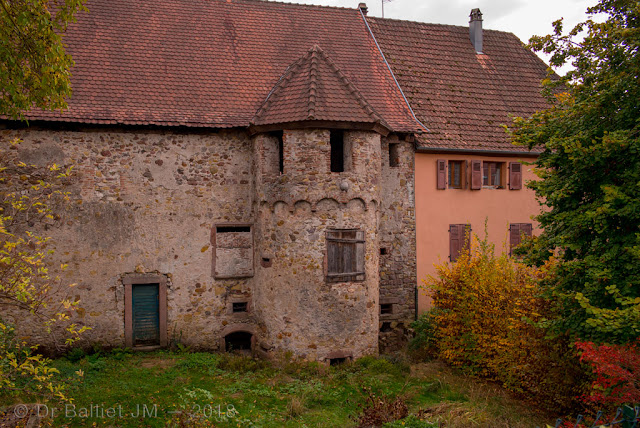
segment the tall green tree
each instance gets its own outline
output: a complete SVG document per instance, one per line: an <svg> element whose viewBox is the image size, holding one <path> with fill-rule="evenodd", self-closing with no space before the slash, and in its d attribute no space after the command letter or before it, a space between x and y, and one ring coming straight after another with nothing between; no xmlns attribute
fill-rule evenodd
<svg viewBox="0 0 640 428"><path fill-rule="evenodd" d="M583 339L599 342L627 342L640 336L640 2L633 0L603 0L587 11L588 19L565 34L561 20L554 23L554 34L532 38L529 43L533 49L551 54L551 66L560 66L569 63L575 68L562 78L548 78L544 83L553 106L526 119L516 117L512 131L515 143L543 150L535 164L540 180L528 183L545 207L537 218L544 232L527 247L529 261L538 264L552 257L558 259L555 268L543 284L548 296L557 306L559 317L546 322L555 331L573 332Z"/></svg>
<svg viewBox="0 0 640 428"><path fill-rule="evenodd" d="M84 9L85 0L0 0L0 114L14 118L22 117L23 112L35 107L47 109L61 109L66 107L65 99L71 94L70 69L74 64L72 58L65 52L62 36L69 23L73 21L77 12Z"/></svg>

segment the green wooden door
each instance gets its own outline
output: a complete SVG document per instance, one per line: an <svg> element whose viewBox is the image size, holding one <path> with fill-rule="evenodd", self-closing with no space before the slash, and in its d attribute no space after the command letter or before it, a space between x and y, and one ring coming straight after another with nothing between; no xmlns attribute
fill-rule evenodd
<svg viewBox="0 0 640 428"><path fill-rule="evenodd" d="M134 284L132 288L133 335L133 346L155 345L159 345L159 284L142 284L138 285Z"/></svg>

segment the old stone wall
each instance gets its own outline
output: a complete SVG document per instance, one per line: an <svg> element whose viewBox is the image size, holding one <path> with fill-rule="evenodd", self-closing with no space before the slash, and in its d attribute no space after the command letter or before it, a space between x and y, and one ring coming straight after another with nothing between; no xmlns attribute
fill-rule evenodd
<svg viewBox="0 0 640 428"><path fill-rule="evenodd" d="M273 167L278 157L273 155L278 146L275 137L265 135L256 137L256 154L258 175L256 179L257 199L260 204L257 229L262 238L258 240L258 256L263 266L256 278L255 296L260 305L256 310L267 328L262 345L266 349L284 350L295 348L296 353L315 359L345 358L377 353L378 248L378 203L380 191L380 136L370 132L345 132L345 172L330 172L330 134L328 130L284 131L284 173ZM363 281L331 282L327 280L327 231L334 229L356 229L364 232L364 258L365 274Z"/></svg>
<svg viewBox="0 0 640 428"><path fill-rule="evenodd" d="M309 359L355 358L378 352L379 334L383 351L395 340L404 340L406 326L413 315L415 272L415 225L413 209L413 152L410 143L398 140L398 166L389 167L388 141L375 132L344 131L344 172L330 172L330 130L285 130L282 135L284 169L280 173L278 134L259 134L252 137L243 131L189 132L103 128L45 129L33 128L0 130L0 142L22 138L17 155L27 163L72 166L75 172L69 190L72 198L59 227L48 230L55 251L52 274L60 274L63 284L75 283L71 298L81 301L72 321L92 328L84 336L84 344L98 343L108 347L124 346L132 336L126 320L131 312L131 286L137 282L160 282L160 299L166 299L166 342L187 344L195 349L225 349L225 335L237 332L251 333L253 351L267 354L284 350ZM350 257L357 257L364 273L347 278L329 277L328 235L345 230L359 238ZM21 335L44 345L50 339L37 324L20 321ZM380 302L393 302L392 314L380 314ZM391 333L378 331L388 319ZM64 262L69 266L63 273L54 268Z"/></svg>
<svg viewBox="0 0 640 428"><path fill-rule="evenodd" d="M391 136L382 140L382 195L380 211L380 225L379 229L380 239L380 318L379 322L380 336L380 352L388 352L397 349L406 343L410 335L409 324L415 319L416 279L416 243L415 239L416 227L415 213L414 160L414 148L412 143Z"/></svg>
<svg viewBox="0 0 640 428"><path fill-rule="evenodd" d="M251 141L246 134L238 132L188 133L92 129L70 131L32 128L23 130L1 130L0 138L3 143L17 137L24 141L19 147L20 157L29 163L71 165L76 173L71 190L72 203L62 228L49 230L55 255L55 266L68 262L68 269L60 275L64 283L77 283L71 290L73 297L80 300L76 321L93 329L83 335L86 342L97 342L107 346L124 346L124 289L122 279L126 273L155 273L167 276L167 327L169 339L199 348L218 349L220 334L227 324L238 321L227 312L227 300L234 294L250 293L250 282L245 279L214 280L211 274L212 257L211 238L212 224L231 222L251 223L253 190ZM48 339L38 327L23 333L39 343L46 343Z"/></svg>

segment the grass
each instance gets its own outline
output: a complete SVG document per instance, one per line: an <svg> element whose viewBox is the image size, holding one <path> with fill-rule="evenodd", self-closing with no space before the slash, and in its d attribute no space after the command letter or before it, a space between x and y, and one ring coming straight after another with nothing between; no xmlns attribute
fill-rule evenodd
<svg viewBox="0 0 640 428"><path fill-rule="evenodd" d="M84 356L80 354L56 360L54 364L63 376L72 377L78 369L84 372L83 378L71 384L72 405L58 405L53 419L47 420L50 425L58 427L108 426L113 427L219 426L250 427L356 427L365 403L391 401L399 397L408 410L409 418L385 426L391 427L523 427L543 426L542 417L494 386L477 382L454 372L437 362L414 365L382 358L365 357L355 362L332 367L316 363L301 363L285 358L272 362L258 361L245 357L226 354L158 352L144 354L117 351Z"/></svg>

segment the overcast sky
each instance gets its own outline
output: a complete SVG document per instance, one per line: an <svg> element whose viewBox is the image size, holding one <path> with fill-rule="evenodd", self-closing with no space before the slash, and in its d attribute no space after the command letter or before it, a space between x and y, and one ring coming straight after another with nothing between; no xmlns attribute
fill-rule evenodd
<svg viewBox="0 0 640 428"><path fill-rule="evenodd" d="M384 14L386 18L400 19L431 23L448 24L468 26L470 9L478 7L483 14L483 24L484 28L511 32L517 35L525 44L532 35L546 35L552 32L552 22L562 17L565 23L565 30L571 29L577 23L586 20L586 8L596 4L598 0L393 0L384 4ZM356 8L361 0L279 0L289 2ZM364 0L369 9L369 15L380 16L382 11L381 0Z"/></svg>

